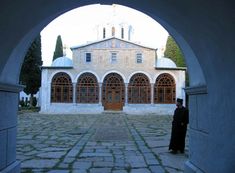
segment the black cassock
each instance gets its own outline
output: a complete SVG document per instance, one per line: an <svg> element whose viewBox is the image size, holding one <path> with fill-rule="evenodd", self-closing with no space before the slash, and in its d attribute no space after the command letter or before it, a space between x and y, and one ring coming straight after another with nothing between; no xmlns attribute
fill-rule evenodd
<svg viewBox="0 0 235 173"><path fill-rule="evenodd" d="M185 138L187 129L188 119L188 109L184 107L180 108L177 108L175 109L172 123L171 140L170 141L169 150L173 150L175 151L179 150L182 152L184 152L185 144Z"/></svg>

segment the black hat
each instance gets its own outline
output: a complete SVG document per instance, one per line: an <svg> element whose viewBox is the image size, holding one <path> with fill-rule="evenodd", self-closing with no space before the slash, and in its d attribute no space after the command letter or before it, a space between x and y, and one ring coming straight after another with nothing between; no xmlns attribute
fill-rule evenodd
<svg viewBox="0 0 235 173"><path fill-rule="evenodd" d="M183 99L177 98L177 102L181 103L182 105L183 103Z"/></svg>

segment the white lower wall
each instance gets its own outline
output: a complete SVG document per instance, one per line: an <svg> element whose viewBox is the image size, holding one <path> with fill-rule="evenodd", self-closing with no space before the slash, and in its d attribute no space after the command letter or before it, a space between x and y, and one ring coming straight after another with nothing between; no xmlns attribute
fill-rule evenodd
<svg viewBox="0 0 235 173"><path fill-rule="evenodd" d="M124 106L123 111L128 114L139 114L137 115L145 114L149 114L166 115L173 115L174 111L176 107L175 104L128 104Z"/></svg>
<svg viewBox="0 0 235 173"><path fill-rule="evenodd" d="M52 104L45 106L47 107L42 107L40 113L45 114L98 114L103 112L103 106L99 104L82 104L64 103L52 103ZM45 108L47 109L42 109Z"/></svg>
<svg viewBox="0 0 235 173"><path fill-rule="evenodd" d="M103 106L100 104L83 104L63 103L51 103L51 104L44 107L41 107L41 109L40 113L45 114L99 114L103 112L104 110ZM123 107L123 112L127 114L139 114L137 115L144 114L149 114L168 115L173 115L173 113L175 108L175 104L128 104Z"/></svg>

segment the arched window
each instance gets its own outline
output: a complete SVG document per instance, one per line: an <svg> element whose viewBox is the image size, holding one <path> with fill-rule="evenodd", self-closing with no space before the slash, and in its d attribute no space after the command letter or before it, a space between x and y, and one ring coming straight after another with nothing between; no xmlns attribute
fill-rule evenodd
<svg viewBox="0 0 235 173"><path fill-rule="evenodd" d="M175 90L176 87L174 79L170 74L164 73L157 77L154 88L154 102L157 103L175 103L176 91L175 93L176 88Z"/></svg>
<svg viewBox="0 0 235 173"><path fill-rule="evenodd" d="M71 103L73 99L72 97L73 93L73 89L71 79L69 75L65 73L61 72L56 74L55 74L52 80L51 87L51 102L64 103Z"/></svg>
<svg viewBox="0 0 235 173"><path fill-rule="evenodd" d="M115 27L112 27L112 36L115 36Z"/></svg>
<svg viewBox="0 0 235 173"><path fill-rule="evenodd" d="M99 88L97 80L95 76L91 73L83 73L79 78L77 84L77 103L98 103L99 99Z"/></svg>
<svg viewBox="0 0 235 173"><path fill-rule="evenodd" d="M141 103L139 104L150 103L151 101L151 88L150 83L148 77L144 74L140 73L136 73L138 74L133 75L130 80L128 87L128 102L131 103Z"/></svg>
<svg viewBox="0 0 235 173"><path fill-rule="evenodd" d="M104 27L103 30L103 40L106 36L106 31Z"/></svg>

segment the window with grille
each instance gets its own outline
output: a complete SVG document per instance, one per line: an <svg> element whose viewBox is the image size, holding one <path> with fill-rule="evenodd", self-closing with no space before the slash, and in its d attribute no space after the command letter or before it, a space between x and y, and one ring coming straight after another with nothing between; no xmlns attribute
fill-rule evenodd
<svg viewBox="0 0 235 173"><path fill-rule="evenodd" d="M95 76L91 73L83 73L79 78L77 84L77 103L98 103L99 99L99 88L97 80Z"/></svg>
<svg viewBox="0 0 235 173"><path fill-rule="evenodd" d="M85 59L87 63L91 62L91 53L86 53L85 56L86 56Z"/></svg>
<svg viewBox="0 0 235 173"><path fill-rule="evenodd" d="M175 81L173 77L169 74L165 73L157 77L154 87L154 103L165 103L170 104L175 103L176 91L175 93L176 88Z"/></svg>
<svg viewBox="0 0 235 173"><path fill-rule="evenodd" d="M136 73L138 74L133 75L130 80L128 87L128 103L137 103L142 104L151 103L151 88L150 83L148 77L144 74L140 73Z"/></svg>
<svg viewBox="0 0 235 173"><path fill-rule="evenodd" d="M53 77L51 85L51 102L64 103L71 103L73 99L72 97L73 93L73 89L71 79L68 74L61 72L59 73L58 73Z"/></svg>
<svg viewBox="0 0 235 173"><path fill-rule="evenodd" d="M117 53L116 52L112 52L111 55L111 63L116 63L117 61Z"/></svg>
<svg viewBox="0 0 235 173"><path fill-rule="evenodd" d="M138 63L142 63L143 61L142 57L142 53L137 53L136 56L136 62Z"/></svg>

